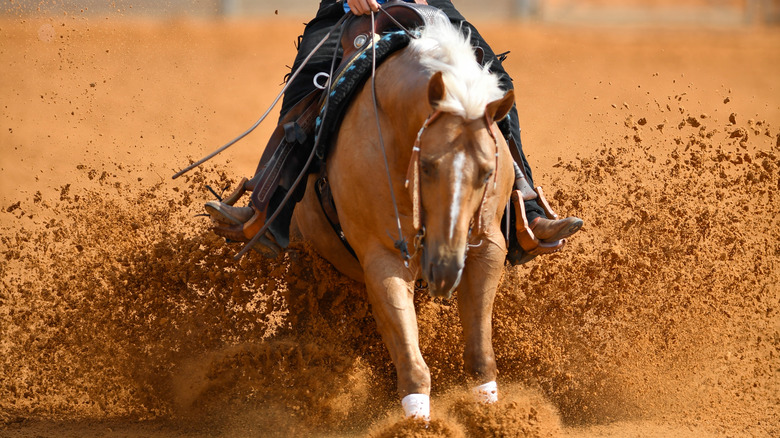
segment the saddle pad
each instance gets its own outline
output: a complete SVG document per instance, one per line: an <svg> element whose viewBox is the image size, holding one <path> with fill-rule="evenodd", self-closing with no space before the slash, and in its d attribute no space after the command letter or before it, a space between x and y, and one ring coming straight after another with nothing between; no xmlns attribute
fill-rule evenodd
<svg viewBox="0 0 780 438"><path fill-rule="evenodd" d="M356 92L371 75L373 51L370 44L366 49L352 60L351 64L344 68L337 78L335 79L315 124L315 143L317 147L317 156L323 160L327 154L330 140L337 131L348 106ZM407 46L410 40L409 35L402 31L394 31L384 35L375 43L376 65L380 65L389 55Z"/></svg>

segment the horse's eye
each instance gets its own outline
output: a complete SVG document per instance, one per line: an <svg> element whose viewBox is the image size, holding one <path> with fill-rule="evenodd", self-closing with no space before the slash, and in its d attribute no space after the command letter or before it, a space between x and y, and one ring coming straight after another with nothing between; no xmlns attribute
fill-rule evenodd
<svg viewBox="0 0 780 438"><path fill-rule="evenodd" d="M423 175L430 176L435 172L436 166L434 162L429 161L421 160L420 165L421 171Z"/></svg>
<svg viewBox="0 0 780 438"><path fill-rule="evenodd" d="M483 178L483 184L487 184L490 180L493 175L494 171L491 169L485 173L485 175Z"/></svg>

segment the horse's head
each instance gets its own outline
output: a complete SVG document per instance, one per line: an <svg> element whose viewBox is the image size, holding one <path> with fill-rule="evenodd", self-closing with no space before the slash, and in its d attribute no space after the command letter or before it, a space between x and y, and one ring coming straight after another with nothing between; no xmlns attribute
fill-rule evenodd
<svg viewBox="0 0 780 438"><path fill-rule="evenodd" d="M419 134L417 148L413 162L419 175L412 197L418 197L419 225L424 227L424 242L421 260L422 275L428 284L431 296L449 297L459 284L464 266L469 243L477 243L481 237L484 225L485 200L495 192L499 151L498 144L500 133L494 128L493 121L502 119L514 104L514 96L511 91L502 97L486 104L481 116L473 118L441 109L440 103L445 100L447 91L440 72L432 76L428 85L428 102L434 111Z"/></svg>

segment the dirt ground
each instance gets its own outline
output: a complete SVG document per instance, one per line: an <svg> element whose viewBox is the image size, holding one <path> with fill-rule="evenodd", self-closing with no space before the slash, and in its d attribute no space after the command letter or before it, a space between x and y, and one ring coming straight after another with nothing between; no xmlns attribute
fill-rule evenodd
<svg viewBox="0 0 780 438"><path fill-rule="evenodd" d="M302 25L285 17L260 21L141 21L127 18L71 15L0 20L0 419L0 437L129 436L427 436L633 437L780 436L780 112L780 29L567 28L499 22L477 24L496 51L511 50L506 66L514 77L525 147L535 173L559 212L581 216L587 224L562 253L507 270L496 303L494 330L502 402L488 407L471 405L463 388L461 331L454 302L417 297L422 347L433 376L433 420L427 428L401 420L393 367L374 325L363 287L343 277L301 242L276 261L251 254L239 263L231 261L238 248L211 235L199 214L209 186L218 191L253 171L272 122L203 168L173 182L172 173L243 131L263 112L279 90Z"/></svg>

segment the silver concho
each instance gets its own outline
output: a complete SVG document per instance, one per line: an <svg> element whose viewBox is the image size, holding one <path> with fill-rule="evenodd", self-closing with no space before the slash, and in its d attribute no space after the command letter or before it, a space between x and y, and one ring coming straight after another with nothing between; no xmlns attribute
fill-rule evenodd
<svg viewBox="0 0 780 438"><path fill-rule="evenodd" d="M368 40L368 36L365 34L359 34L354 40L353 44L355 48L360 48L365 45Z"/></svg>

